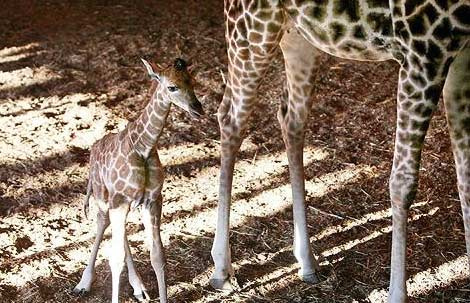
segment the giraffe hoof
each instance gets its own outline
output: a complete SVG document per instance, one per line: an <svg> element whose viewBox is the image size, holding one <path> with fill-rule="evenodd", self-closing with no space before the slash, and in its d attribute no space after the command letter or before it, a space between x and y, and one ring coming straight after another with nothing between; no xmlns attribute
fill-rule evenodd
<svg viewBox="0 0 470 303"><path fill-rule="evenodd" d="M311 284L316 284L320 282L320 281L317 276L316 273L311 273L309 274L308 274L300 276L301 280L306 283Z"/></svg>
<svg viewBox="0 0 470 303"><path fill-rule="evenodd" d="M71 292L77 296L82 297L88 294L90 292L84 288L74 288Z"/></svg>
<svg viewBox="0 0 470 303"><path fill-rule="evenodd" d="M233 287L229 280L230 279L210 279L209 283L214 289L219 290L229 290L229 291L233 290Z"/></svg>
<svg viewBox="0 0 470 303"><path fill-rule="evenodd" d="M240 287L235 277L233 276L226 279L215 279L213 278L209 280L209 283L213 288L217 290L228 291L234 291L240 289Z"/></svg>
<svg viewBox="0 0 470 303"><path fill-rule="evenodd" d="M134 294L134 298L139 302L148 302L150 301L150 297L147 292L147 291L143 290L145 291L141 291L143 292L139 294Z"/></svg>

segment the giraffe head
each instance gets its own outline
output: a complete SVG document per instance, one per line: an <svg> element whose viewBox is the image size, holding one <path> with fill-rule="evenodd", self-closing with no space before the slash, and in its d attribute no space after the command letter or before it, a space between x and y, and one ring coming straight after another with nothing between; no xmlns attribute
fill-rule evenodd
<svg viewBox="0 0 470 303"><path fill-rule="evenodd" d="M144 64L151 79L157 81L159 84L159 89L164 98L189 113L192 117L199 118L204 114L202 107L194 92L192 82L192 78L188 71L187 64L183 59L177 58L172 65L165 68L159 68L143 59L141 59Z"/></svg>

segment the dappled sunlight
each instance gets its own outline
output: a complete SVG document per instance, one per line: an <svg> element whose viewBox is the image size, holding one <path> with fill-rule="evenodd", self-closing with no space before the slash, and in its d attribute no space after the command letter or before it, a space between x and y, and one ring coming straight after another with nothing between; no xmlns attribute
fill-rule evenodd
<svg viewBox="0 0 470 303"><path fill-rule="evenodd" d="M373 232L367 236L359 239L352 240L322 252L321 255L324 257L328 257L350 249L360 244L367 242L385 234L392 232L392 226L387 226ZM439 207L434 207L426 213L413 215L408 220L408 222L413 222L425 217L433 216L439 209ZM310 241L314 241L313 237Z"/></svg>
<svg viewBox="0 0 470 303"><path fill-rule="evenodd" d="M469 278L469 262L467 256L461 256L457 258L440 265L420 272L414 275L407 280L407 287L409 295L413 297L414 296L425 294L433 290L446 287L457 281L467 279ZM383 289L376 289L369 294L368 298L371 302L378 303L386 303L387 299L388 291Z"/></svg>
<svg viewBox="0 0 470 303"><path fill-rule="evenodd" d="M91 198L89 219L85 219L82 208L88 179L90 146L107 133L116 133L137 117L151 96L150 80L139 58L145 58L161 66L173 64L176 57L186 59L190 66L195 92L207 114L202 119L192 119L185 111L172 107L157 146L164 170L162 232L167 258L169 302L360 302L386 294L390 260L391 214L387 187L391 163L396 122L396 86L400 64L390 63L351 62L330 57L319 58L310 118L305 124L305 168L307 217L311 246L320 263L320 283L314 286L302 282L297 275L298 265L292 251L294 227L288 163L280 127L276 117L286 81L282 52L275 53L253 100L245 138L235 164L232 194L230 233L232 259L239 288L228 294L213 290L208 282L214 268L210 252L216 224L220 167L220 137L217 113L227 87L227 58L222 1L148 1L138 6L132 1L39 1L15 0L2 3L0 13L0 235L0 301L33 303L52 302L104 303L110 300L112 284L108 256L114 252L111 248L111 229L107 230L98 255L96 278L89 295L76 297L69 291L78 282L88 260L96 231L96 204ZM411 205L407 264L412 275L408 282L412 303L467 299L468 293L465 257L464 232L459 205L451 147L446 124L445 109L442 103L436 108L423 151L418 199L423 202ZM157 301L158 287L151 263L139 210L129 212L127 228L132 252L138 269L153 301ZM131 302L133 290L127 279L128 273L125 269L122 276L121 300Z"/></svg>
<svg viewBox="0 0 470 303"><path fill-rule="evenodd" d="M292 282L298 279L297 274L299 267L297 263L293 263L285 266L281 266L263 275L251 280L243 286L243 290L247 295L267 292ZM446 266L440 266L442 274L437 272L431 276L428 275L429 271L415 275L409 284L409 289L411 294L416 294L416 288L421 287L421 294L423 292L421 284L428 285L427 291L437 287L443 287L443 281L448 281L448 277L453 277L457 280L463 278L462 273L467 276L467 262L461 270L454 269L456 263L461 262L460 258L458 262L451 262ZM344 257L338 254L342 252L349 251L358 245L372 240L391 232L391 226L387 226L374 231L364 237L352 240L321 252L321 259L320 266L328 266L342 261ZM279 256L287 253L291 254L292 246L289 245L280 249L275 253L268 254L261 259L256 255L247 259L240 260L232 264L236 272L245 266L250 265L264 266L264 264L278 264L275 260L279 259ZM408 221L411 222L417 221L423 218L433 216L439 211L439 207L433 207L429 211L411 215ZM208 283L208 278L213 270L213 266L193 279L193 282L202 283ZM363 217L376 220L379 220L380 214L386 214L389 210L369 214ZM219 298L224 295L214 294L203 298L196 302L206 302L206 300ZM175 295L181 292L181 285L175 285L169 289ZM416 203L415 208L426 206L429 202ZM269 290L264 289L266 285L269 285ZM376 291L381 295L385 291ZM315 241L315 237L311 237L311 241ZM364 221L362 224L368 223L368 221ZM370 302L381 302L372 300Z"/></svg>
<svg viewBox="0 0 470 303"><path fill-rule="evenodd" d="M257 196L250 198L248 201L244 200L236 202L232 205L231 218L231 223L232 229L243 225L247 218L252 216L259 217L270 217L293 205L291 201L290 183L276 188L264 191ZM356 181L360 178L371 178L375 176L375 170L371 167L358 165L342 170L327 174L306 182L306 189L309 194L316 197L321 197L348 184ZM196 230L202 228L201 223L197 223L202 221L207 230L214 232L215 223L208 227L206 222L215 222L216 216L216 209L203 216L210 215L214 219L191 218L189 222L185 224L188 228L185 234L190 235L198 234ZM247 259L240 260L233 263L235 271L247 264L257 264L261 265L269 262L281 254L291 250L292 246L288 246L271 255L262 261L259 260L257 256ZM264 277L255 280L254 283L258 284L271 279L280 275L287 270L293 270L298 265L292 264L286 267L282 267ZM202 284L207 283L213 268L209 268L194 278L193 281ZM177 294L182 291L180 286L176 285L170 288L170 293ZM171 225L171 222L165 226Z"/></svg>
<svg viewBox="0 0 470 303"><path fill-rule="evenodd" d="M64 251L52 251L48 256L42 256L20 263L12 262L9 273L0 271L0 279L3 284L20 287L26 285L26 283L33 281L39 278L48 277L53 277L59 274L72 273L84 269L84 265L87 261L90 255L91 244L86 243L86 246L81 246L74 249L72 244L72 249ZM101 263L108 255L109 249L100 249L98 256L98 263ZM109 240L103 240L102 247L109 247ZM59 267L60 263L60 271L58 271Z"/></svg>
<svg viewBox="0 0 470 303"><path fill-rule="evenodd" d="M360 244L365 243L374 239L378 237L391 232L391 226L387 226L371 233L363 238L352 240L327 250L321 252L320 255L324 258L330 257L351 249ZM295 263L285 267L277 269L274 271L268 274L253 280L252 284L256 285L265 283L269 281L275 280L287 272L292 272L296 269L298 269L298 264ZM428 211L427 213L419 214L410 218L409 221L410 222L416 221L422 218L432 216L438 211L438 206ZM284 248L277 253L276 254L272 254L260 264L271 262L278 255L287 251L291 251L293 247L289 246ZM337 258L329 260L325 259L320 263L320 266L324 266L336 263L340 261L342 257ZM312 242L314 237L311 237Z"/></svg>
<svg viewBox="0 0 470 303"><path fill-rule="evenodd" d="M367 214L362 217L357 219L348 217L348 219L344 220L338 225L332 226L322 230L321 232L311 238L313 241L317 241L334 234L344 232L356 227L363 225L370 222L381 220L391 217L391 208ZM430 201L422 201L424 202L419 202L412 204L411 208L417 208L426 205L430 203Z"/></svg>
<svg viewBox="0 0 470 303"><path fill-rule="evenodd" d="M0 71L0 91L4 96L6 93L5 99L9 98L7 91L22 87L29 86L37 84L42 84L54 80L60 79L61 77L59 73L48 68L43 66L36 68L26 67L16 70L8 72L4 72ZM12 91L12 97L16 93Z"/></svg>
<svg viewBox="0 0 470 303"><path fill-rule="evenodd" d="M0 229L4 230L9 226L23 227L0 234L0 242L3 250L10 254L9 265L10 269L7 273L0 271L0 279L3 283L16 286L23 286L27 282L32 281L39 277L48 277L56 270L57 264L62 264L60 269L72 273L88 258L90 246L87 241L91 238L89 232L94 229L94 222L82 220L79 209L58 205L49 209L47 213L48 220L44 221L34 219L46 215L46 212L39 212L37 216L27 217L16 215L9 218L8 223L0 222ZM67 265L63 265L64 260L68 260Z"/></svg>
<svg viewBox="0 0 470 303"><path fill-rule="evenodd" d="M77 198L67 203L71 206L60 204L51 206L48 211L49 219L46 224L32 220L26 229L19 229L17 234L12 232L3 234L2 239L6 246L12 246L23 237L21 232L35 233L35 238L28 240L34 242L30 247L26 247L23 252L11 251L12 255L18 254L15 258L19 262L13 262L12 268L8 274L3 273L0 277L8 284L19 286L40 276L46 276L50 273L46 269L54 265L57 259L68 260L68 266L60 269L64 272L72 272L82 268L88 257L90 246L89 240L94 236L95 228L91 221L82 222L81 211L76 206L82 198ZM290 186L286 184L274 189L266 191L248 200L243 199L233 203L233 214L232 227L238 227L250 216L271 216L291 205ZM165 245L170 245L169 239L170 235L193 235L197 236L213 232L215 225L207 222L215 222L216 208L211 208L194 214L188 218L176 219L162 226L162 235ZM366 175L372 176L372 168L365 166L359 166L341 171L334 172L307 182L307 190L317 196L321 196L346 184ZM286 169L284 161L275 161L272 155L258 157L259 164L269 170L261 173L251 169L252 173L250 177L264 177L272 172L272 168ZM136 243L141 250L146 250L144 233L140 231L129 236L129 240ZM306 159L321 159L328 155L320 150L310 149L307 153ZM140 224L140 214L135 211L130 213L128 222L132 225ZM15 215L8 219L11 225L21 225L25 218L21 215ZM98 264L103 261L103 256L108 256L109 246L109 241L105 239ZM240 161L239 172L248 171L255 163ZM85 173L85 168L71 167L79 176ZM42 268L33 275L29 274L29 268ZM40 253L40 262L33 258L27 258ZM275 165L262 165L274 160ZM187 184L197 179L186 179ZM36 215L41 216L44 212L39 210ZM193 199L192 203L197 203L199 199ZM89 215L94 218L93 214Z"/></svg>
<svg viewBox="0 0 470 303"><path fill-rule="evenodd" d="M290 184L286 184L267 190L265 190L256 195L252 195L246 199L242 199L232 202L230 223L232 227L236 227L244 223L250 217L256 216L263 217L269 217L291 206L291 197ZM328 174L319 178L306 182L306 189L317 196L321 196L341 187L345 184L353 182L360 177L368 174L372 177L371 168L367 166L359 166ZM162 238L166 241L175 230L179 230L178 226L185 226L182 230L189 234L196 235L202 235L208 232L213 232L215 228L215 224L211 222L216 222L217 212L216 208L204 209L190 217L182 220L174 220L163 225L162 230Z"/></svg>
<svg viewBox="0 0 470 303"><path fill-rule="evenodd" d="M29 108L29 98L19 100L12 105L3 104L0 108L1 112L0 123L3 128L0 137L0 153L1 161L16 161L20 159L32 159L41 157L48 153L58 152L68 149L70 145L87 148L108 131L106 127L112 120L114 124L121 125L127 122L115 116L109 109L97 102L89 102L95 99L95 95L78 93L62 97L52 96L43 98L41 107L33 110ZM24 111L21 115L13 116L7 114L12 111ZM36 134L34 139L29 138L32 131Z"/></svg>
<svg viewBox="0 0 470 303"><path fill-rule="evenodd" d="M169 148L160 148L158 151L161 162L166 166L172 166L201 159L213 157L218 158L220 153L218 146L220 142L216 140L212 140L212 141L195 144L191 143L168 147ZM245 140L240 149L240 152L254 152L258 147L249 140ZM213 145L217 147L208 151L205 147L208 145Z"/></svg>
<svg viewBox="0 0 470 303"><path fill-rule="evenodd" d="M0 64L3 63L7 63L20 60L26 58L36 55L40 54L42 52L37 50L38 49L40 45L37 43L31 43L26 45L17 47L9 47L1 49L0 50Z"/></svg>
<svg viewBox="0 0 470 303"><path fill-rule="evenodd" d="M47 197L57 199L64 198L64 201L59 201L45 210L43 209L31 210L28 218L21 214L16 214L9 217L7 222L0 222L0 230L8 230L8 226L20 226L25 225L20 229L12 229L6 232L0 234L0 248L10 254L15 259L21 259L48 249L54 249L74 241L84 241L90 237L84 231L86 226L89 229L92 222L82 219L82 214L81 209L77 207L75 203L71 203L70 199L59 193L56 197ZM45 191L49 188L59 188L64 185L68 186L73 188L74 184L84 182L80 176L88 172L86 167L80 167L77 163L60 172L58 175L56 171L46 172L35 178L27 178L24 180L19 180L24 185L15 192L14 198L24 203L33 197L41 197L41 192ZM25 246L20 244L18 249L15 244L23 239L25 235L29 235L31 245ZM47 215L48 220L34 220ZM82 196L76 197L71 201L82 200ZM9 193L3 197L9 199ZM26 219L29 223L24 225Z"/></svg>
<svg viewBox="0 0 470 303"><path fill-rule="evenodd" d="M62 97L56 96L49 96L40 98L40 104L38 105L33 102L34 97L26 97L18 98L13 102L8 102L0 103L0 117L13 116L9 118L11 118L22 115L30 115L29 117L35 116L40 113L40 114L44 114L44 112L48 112L53 113L59 109L63 106L73 103L79 102L83 102L87 100L93 96L89 94L76 93L76 94L67 95ZM28 113L32 111L37 113Z"/></svg>
<svg viewBox="0 0 470 303"><path fill-rule="evenodd" d="M164 199L177 202L165 205L163 212L166 217L178 211L183 210L191 211L195 208L210 201L214 202L217 200L218 192L219 169L218 166L211 166L203 169L198 173L208 176L205 178L192 178L190 183L187 179L177 175L173 176L167 176L164 186ZM271 154L259 156L250 160L241 160L236 163L234 174L234 185L232 191L234 196L244 193L256 192L261 190L265 187L269 187L273 181L283 173L286 173L288 165L285 152L277 152ZM324 159L328 156L328 152L324 149L306 147L304 154L304 162L306 166L315 161L320 161ZM200 145L193 145L190 149L186 150L179 146L163 151L162 163L165 167L179 160L171 160L170 164L163 161L176 154L183 149L183 153L190 153L194 150L195 156L197 156ZM189 188L193 190L193 195L189 197L179 197L179 192L169 190L180 187ZM253 152L255 148L251 145L247 145L244 150ZM218 157L219 149L217 147L212 150L212 155ZM201 157L211 156L211 153L199 153ZM208 183L214 185L210 187L206 187ZM199 160L193 157L192 161Z"/></svg>

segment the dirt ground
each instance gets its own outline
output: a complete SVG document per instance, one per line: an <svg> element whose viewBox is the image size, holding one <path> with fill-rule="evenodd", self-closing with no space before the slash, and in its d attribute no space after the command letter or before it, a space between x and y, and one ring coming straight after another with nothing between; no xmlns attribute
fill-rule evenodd
<svg viewBox="0 0 470 303"><path fill-rule="evenodd" d="M287 164L282 141L275 115L284 78L281 57L276 57L260 91L259 101L251 121L249 133L236 166L231 233L232 253L239 289L231 293L215 292L207 284L213 267L210 252L215 227L218 171L218 128L215 114L223 92L222 74L226 69L222 0L171 1L141 0L133 1L32 1L2 1L0 14L0 302L109 302L111 293L111 276L107 261L109 234L105 239L98 259L97 278L90 294L79 299L69 292L79 280L89 254L95 231L94 220L84 220L81 210L88 170L88 151L91 144L107 132L122 129L129 120L135 119L148 98L150 84L138 58L143 57L165 64L180 55L192 62L199 96L208 115L202 122L174 108L159 143L161 159L167 173L164 191L164 221L162 232L167 253L170 302L383 302L389 276L390 218L387 183L393 151L397 65L393 63L364 63L325 58L316 86L315 100L308 124L305 153L309 225L314 251L320 259L322 282L314 286L301 283L296 275L297 268L291 250L293 232ZM423 156L419 194L410 215L408 252L410 302L470 302L464 235L450 145L442 103L433 120ZM151 267L138 213L130 213L128 226L129 238L135 259L152 297L157 298L157 283ZM122 301L132 303L132 290L123 274Z"/></svg>

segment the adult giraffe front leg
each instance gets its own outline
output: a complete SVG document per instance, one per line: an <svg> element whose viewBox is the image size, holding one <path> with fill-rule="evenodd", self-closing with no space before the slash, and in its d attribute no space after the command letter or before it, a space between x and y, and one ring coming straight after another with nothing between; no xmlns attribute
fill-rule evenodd
<svg viewBox="0 0 470 303"><path fill-rule="evenodd" d="M233 273L229 241L229 222L233 173L236 155L241 145L248 118L252 112L258 86L276 50L282 33L281 26L284 20L282 12L276 7L266 7L273 15L266 14L266 11L260 11L253 7L254 12L241 9L242 5L241 1L226 1L225 5L226 27L226 36L228 47L228 57L229 63L228 70L227 85L223 99L218 112L218 118L221 136L221 163L217 225L211 253L215 264L215 269L210 281L211 285L217 289L232 289L229 278ZM261 32L256 32L253 28L262 28ZM262 19L268 19L267 24L261 23Z"/></svg>
<svg viewBox="0 0 470 303"><path fill-rule="evenodd" d="M287 95L281 101L278 117L287 152L293 200L294 230L294 254L300 265L299 275L303 281L311 283L319 282L315 271L319 268L317 261L312 253L307 225L305 203L305 183L303 162L304 128L312 103L312 95L315 73L320 55L319 51L315 48L299 34L295 28L291 28L284 33L280 43L284 58L287 82Z"/></svg>

